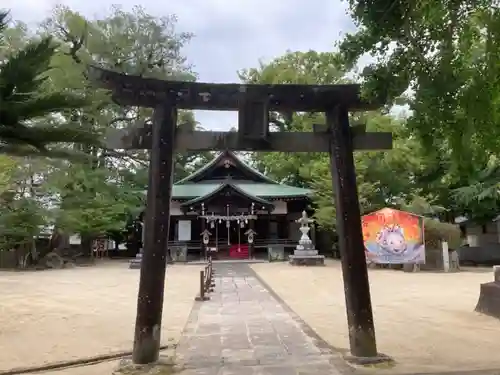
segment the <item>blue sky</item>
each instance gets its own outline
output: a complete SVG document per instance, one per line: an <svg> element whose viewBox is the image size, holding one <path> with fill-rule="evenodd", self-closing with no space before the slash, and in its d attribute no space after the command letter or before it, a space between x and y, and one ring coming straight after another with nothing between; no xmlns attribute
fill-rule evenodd
<svg viewBox="0 0 500 375"><path fill-rule="evenodd" d="M126 0L119 3L125 10L130 9L135 5L141 5L152 15L160 16L174 14L178 16L178 30L194 32L195 36L185 50L185 54L199 76L199 81L214 82L238 82L237 70L257 66L260 59L267 61L283 54L288 50L296 51L301 50L331 51L335 43L343 34L354 30L354 25L346 13L347 2L336 0L208 0L182 0L172 1L144 0L140 2ZM32 24L43 19L56 4L63 4L88 16L105 14L116 1L98 0L71 0L63 1L41 0L1 0L1 7L11 9L13 18ZM236 125L237 119L236 113L200 112L195 116L204 128L216 130L226 130Z"/></svg>

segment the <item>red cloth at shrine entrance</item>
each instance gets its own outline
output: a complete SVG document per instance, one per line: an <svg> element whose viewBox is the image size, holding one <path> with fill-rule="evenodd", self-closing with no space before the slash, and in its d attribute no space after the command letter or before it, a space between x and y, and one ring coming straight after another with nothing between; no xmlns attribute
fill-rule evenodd
<svg viewBox="0 0 500 375"><path fill-rule="evenodd" d="M237 245L232 245L229 250L229 254L230 258L239 259L248 259L249 253L249 246L245 244L239 244L241 245L235 244Z"/></svg>

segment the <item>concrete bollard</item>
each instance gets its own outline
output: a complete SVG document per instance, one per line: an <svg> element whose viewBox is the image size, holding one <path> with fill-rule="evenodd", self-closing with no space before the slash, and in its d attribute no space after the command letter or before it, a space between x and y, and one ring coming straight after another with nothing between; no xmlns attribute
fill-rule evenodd
<svg viewBox="0 0 500 375"><path fill-rule="evenodd" d="M494 267L493 265L494 281L494 282L499 283L500 283L500 265L495 265Z"/></svg>

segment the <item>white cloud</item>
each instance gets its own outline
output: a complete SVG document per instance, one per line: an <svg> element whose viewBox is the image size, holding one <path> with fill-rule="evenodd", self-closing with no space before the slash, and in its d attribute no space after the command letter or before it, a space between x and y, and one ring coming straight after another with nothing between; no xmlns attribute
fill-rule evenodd
<svg viewBox="0 0 500 375"><path fill-rule="evenodd" d="M155 0L143 0L141 4L149 13L158 16L175 14L179 17L178 27L180 31L189 31L195 33L195 37L185 49L185 53L199 75L200 81L215 82L238 82L237 71L241 69L255 67L260 59L269 60L282 54L289 50L308 50L329 51L342 34L353 30L354 26L346 14L346 4L341 0L273 0L190 0L163 2ZM2 0L2 7L12 10L12 17L32 24L44 18L56 4L61 3L88 16L93 16L106 13L114 2L105 0L68 0L61 2L49 0ZM204 128L224 130L236 125L236 113L200 112L196 117ZM129 0L120 2L124 9L129 9L138 4Z"/></svg>

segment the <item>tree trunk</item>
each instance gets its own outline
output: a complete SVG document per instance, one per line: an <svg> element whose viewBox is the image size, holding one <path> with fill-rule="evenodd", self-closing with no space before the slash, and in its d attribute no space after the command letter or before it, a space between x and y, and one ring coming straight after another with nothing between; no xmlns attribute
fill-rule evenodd
<svg viewBox="0 0 500 375"><path fill-rule="evenodd" d="M56 226L53 231L50 240L48 248L43 252L40 253L39 256L41 258L51 251L54 251L59 253L65 249L69 249L70 246L69 239L70 236L59 229Z"/></svg>
<svg viewBox="0 0 500 375"><path fill-rule="evenodd" d="M92 258L93 256L92 246L93 244L94 236L93 236L89 234L81 234L81 243L80 247L83 259L84 258Z"/></svg>

